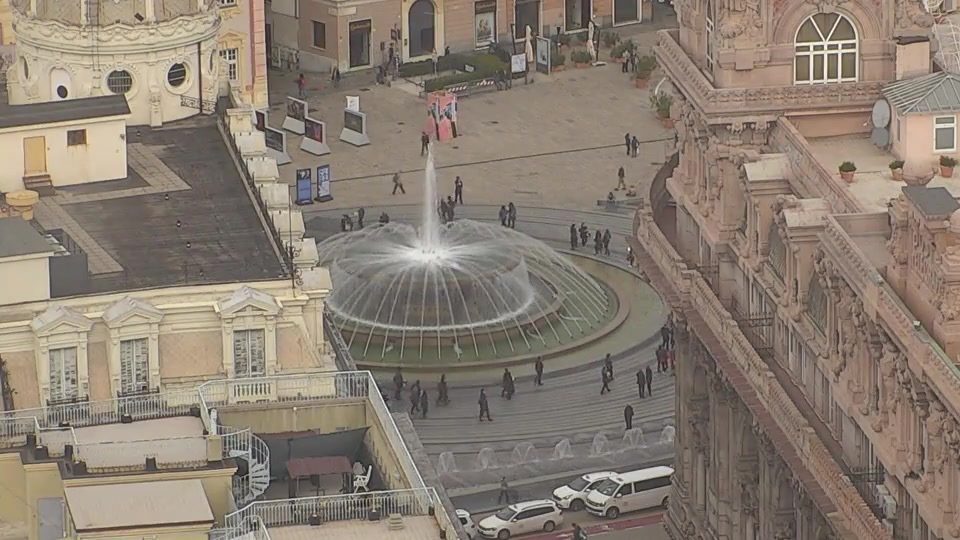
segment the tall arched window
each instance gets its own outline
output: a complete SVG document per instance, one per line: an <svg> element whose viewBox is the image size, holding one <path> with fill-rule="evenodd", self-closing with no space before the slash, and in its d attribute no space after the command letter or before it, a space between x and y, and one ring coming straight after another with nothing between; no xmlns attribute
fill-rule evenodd
<svg viewBox="0 0 960 540"><path fill-rule="evenodd" d="M858 78L858 43L856 30L850 20L838 13L818 13L807 19L799 28L795 41L795 84L822 84L846 82L856 82Z"/></svg>

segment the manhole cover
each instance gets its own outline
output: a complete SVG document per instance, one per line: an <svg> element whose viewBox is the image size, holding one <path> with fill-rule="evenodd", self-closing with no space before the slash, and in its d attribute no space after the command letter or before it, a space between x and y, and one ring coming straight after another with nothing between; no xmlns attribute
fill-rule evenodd
<svg viewBox="0 0 960 540"><path fill-rule="evenodd" d="M406 124L403 122L398 122L397 125L402 126Z"/></svg>
<svg viewBox="0 0 960 540"><path fill-rule="evenodd" d="M370 91L370 88L360 88L359 91L363 92L367 92Z"/></svg>
<svg viewBox="0 0 960 540"><path fill-rule="evenodd" d="M452 146L453 149L459 149L459 146Z"/></svg>
<svg viewBox="0 0 960 540"><path fill-rule="evenodd" d="M491 123L489 124L498 125L499 123L499 121L493 120L489 122Z"/></svg>

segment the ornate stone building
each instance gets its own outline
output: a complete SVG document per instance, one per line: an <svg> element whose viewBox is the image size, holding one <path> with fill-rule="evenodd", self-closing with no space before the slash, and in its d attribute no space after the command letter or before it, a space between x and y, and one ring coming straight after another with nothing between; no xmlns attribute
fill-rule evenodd
<svg viewBox="0 0 960 540"><path fill-rule="evenodd" d="M933 171L941 157L957 158L957 121L960 99L950 97L955 75L935 72L928 35L934 20L919 0L676 0L680 30L661 32L655 54L676 91L671 116L677 130L677 154L655 179L647 204L636 214L636 246L639 264L673 308L677 326L677 461L667 523L673 539L817 540L838 538L922 540L960 538L960 347L958 289L960 285L960 181ZM852 179L843 180L837 170L846 160L856 165Z"/></svg>

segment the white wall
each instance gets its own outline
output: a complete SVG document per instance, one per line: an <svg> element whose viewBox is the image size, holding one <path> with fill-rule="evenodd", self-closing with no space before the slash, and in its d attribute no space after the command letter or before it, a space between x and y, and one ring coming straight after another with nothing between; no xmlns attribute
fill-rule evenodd
<svg viewBox="0 0 960 540"><path fill-rule="evenodd" d="M273 0L271 3L271 9L274 14L283 15L295 18L298 16L297 9L297 0Z"/></svg>
<svg viewBox="0 0 960 540"><path fill-rule="evenodd" d="M39 256L35 255L30 258L22 257L16 257L0 259L0 284L15 284L15 286L0 286L0 306L10 304L46 300L50 298L49 254L43 254Z"/></svg>
<svg viewBox="0 0 960 540"><path fill-rule="evenodd" d="M46 140L46 156L47 170L55 187L126 178L127 174L127 158L125 134L126 124L124 117L114 117L109 119L96 119L43 126L29 126L0 130L0 184L0 192L23 190L24 160L23 139L30 137L44 136ZM67 146L67 130L87 129L87 145Z"/></svg>

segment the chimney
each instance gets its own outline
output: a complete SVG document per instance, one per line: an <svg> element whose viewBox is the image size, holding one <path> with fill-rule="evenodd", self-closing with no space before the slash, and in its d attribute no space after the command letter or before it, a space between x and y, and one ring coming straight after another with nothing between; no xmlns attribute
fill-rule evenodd
<svg viewBox="0 0 960 540"><path fill-rule="evenodd" d="M931 51L929 38L921 36L897 38L896 53L896 80L901 80L929 74L931 70Z"/></svg>

